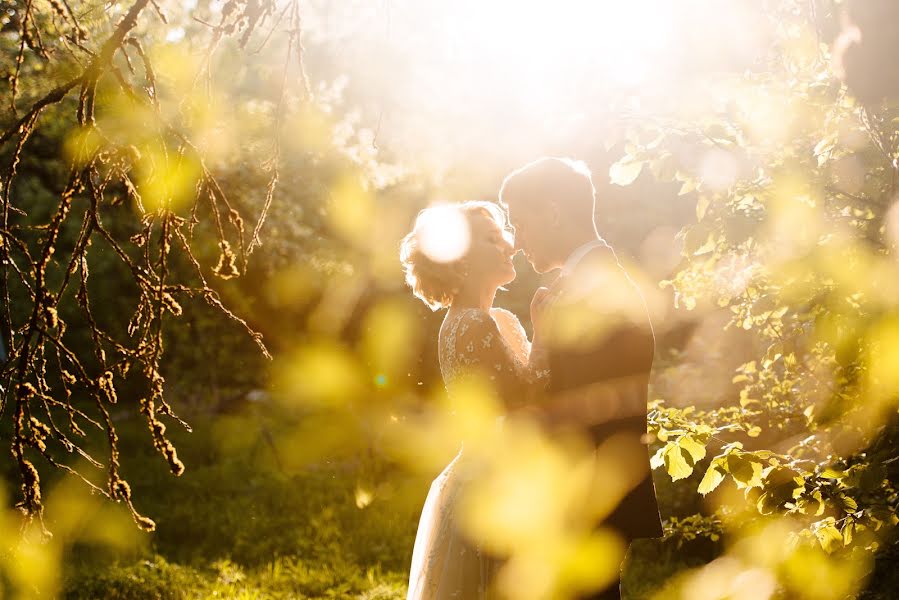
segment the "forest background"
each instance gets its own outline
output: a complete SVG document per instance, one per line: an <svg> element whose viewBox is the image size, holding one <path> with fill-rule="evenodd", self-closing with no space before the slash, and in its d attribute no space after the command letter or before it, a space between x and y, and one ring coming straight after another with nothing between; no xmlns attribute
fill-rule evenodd
<svg viewBox="0 0 899 600"><path fill-rule="evenodd" d="M793 0L653 2L473 3L266 1L191 2L0 1L0 60L9 84L1 102L3 365L0 438L11 449L2 465L0 596L85 598L216 597L402 598L420 506L430 483L464 438L485 442L498 408L489 390L474 384L463 401L448 407L437 368L435 335L442 317L410 296L398 262L398 244L420 209L436 201L495 198L504 174L541 155L571 156L589 164L597 189L597 225L646 294L658 339L649 410L654 472L667 537L634 545L623 583L628 598L890 598L896 586L898 341L896 180L899 173L899 77L892 66L899 15L890 1ZM510 427L492 467L511 477L476 504L499 548L514 558L502 590L515 598L563 597L606 582L622 551L615 541L558 517L578 494L562 484L582 457L524 428ZM516 256L517 279L496 300L526 320L529 298L543 280Z"/></svg>

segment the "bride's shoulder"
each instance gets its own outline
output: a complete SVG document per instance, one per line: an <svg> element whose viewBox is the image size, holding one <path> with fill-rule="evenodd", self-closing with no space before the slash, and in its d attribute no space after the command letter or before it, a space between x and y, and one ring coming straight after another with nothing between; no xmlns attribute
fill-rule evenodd
<svg viewBox="0 0 899 600"><path fill-rule="evenodd" d="M490 346L494 338L500 335L498 326L489 312L475 308L466 308L452 313L448 313L441 328L439 335L441 350L447 356L460 355L467 356L473 353L477 349L482 347L486 348Z"/></svg>
<svg viewBox="0 0 899 600"><path fill-rule="evenodd" d="M460 308L462 309L452 310L447 312L441 325L441 333L453 336L457 335L463 335L472 327L476 328L481 325L493 321L489 312L478 308Z"/></svg>
<svg viewBox="0 0 899 600"><path fill-rule="evenodd" d="M495 318L500 318L506 320L515 321L519 321L518 317L512 312L504 308L498 307L492 307L490 310L490 314Z"/></svg>
<svg viewBox="0 0 899 600"><path fill-rule="evenodd" d="M522 328L521 322L516 314L504 308L494 307L490 311L490 315L498 322L507 324L515 328Z"/></svg>
<svg viewBox="0 0 899 600"><path fill-rule="evenodd" d="M468 322L473 321L478 322L490 318L490 312L474 307L450 309L446 314L443 321L443 326L461 322Z"/></svg>

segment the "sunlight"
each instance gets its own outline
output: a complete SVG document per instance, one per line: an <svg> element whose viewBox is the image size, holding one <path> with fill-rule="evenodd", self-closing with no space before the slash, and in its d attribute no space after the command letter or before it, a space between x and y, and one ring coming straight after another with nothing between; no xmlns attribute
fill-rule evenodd
<svg viewBox="0 0 899 600"><path fill-rule="evenodd" d="M507 150L515 152L543 147L551 140L581 130L609 99L624 100L629 94L642 98L667 98L680 84L676 78L693 46L684 39L696 25L693 16L699 14L706 20L699 26L706 30L731 7L719 7L706 0L691 0L686 9L658 0L611 1L564 0L558 3L542 0L479 2L464 0L452 3L393 0L387 12L361 3L344 10L329 5L310 15L305 27L310 41L339 34L342 41L338 66L352 81L365 85L365 97L378 99L362 108L383 121L377 143L407 151L413 164L423 164L437 170L446 165L447 154L464 149L470 161Z"/></svg>
<svg viewBox="0 0 899 600"><path fill-rule="evenodd" d="M0 432L8 439L0 495L0 598L157 596L404 599L500 597L515 600L611 597L650 600L892 599L899 562L899 394L899 80L889 81L898 47L898 0L205 0L108 2L5 2L0 60L11 84L0 95L2 178L0 357L7 363L0 393Z"/></svg>
<svg viewBox="0 0 899 600"><path fill-rule="evenodd" d="M719 148L715 148L707 152L703 157L701 162L700 171L704 184L712 190L717 191L726 191L734 182L738 175L738 164L732 153Z"/></svg>
<svg viewBox="0 0 899 600"><path fill-rule="evenodd" d="M486 78L496 77L494 69L504 67L506 81L516 89L535 91L562 76L577 76L587 61L598 61L603 66L599 74L621 85L637 85L649 74L650 64L659 58L656 53L664 47L670 33L671 9L667 4L656 0L638 0L629 2L570 0L559 2L540 0L518 2L506 1L488 3L467 1L459 3L458 20L454 21L448 49L458 58L473 58L481 67L479 76ZM520 99L526 102L542 99L538 96Z"/></svg>
<svg viewBox="0 0 899 600"><path fill-rule="evenodd" d="M756 568L747 569L735 559L725 557L717 560L702 569L686 586L682 597L697 600L717 600L723 598L729 598L735 600L766 600L772 596L776 587L776 582L768 571Z"/></svg>
<svg viewBox="0 0 899 600"><path fill-rule="evenodd" d="M422 252L432 260L439 263L447 263L455 261L464 255L470 244L470 229L467 221L463 214L450 205L434 207L421 214L416 224L416 234Z"/></svg>

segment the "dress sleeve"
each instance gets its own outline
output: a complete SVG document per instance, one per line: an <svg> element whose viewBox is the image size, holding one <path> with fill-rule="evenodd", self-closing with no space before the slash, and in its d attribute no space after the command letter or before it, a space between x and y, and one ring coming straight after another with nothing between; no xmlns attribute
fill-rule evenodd
<svg viewBox="0 0 899 600"><path fill-rule="evenodd" d="M503 337L495 321L488 314L481 312L474 312L469 315L464 316L456 334L454 352L460 368L469 372L476 372L493 382L504 404L508 407L516 407L528 403L532 397L532 388L534 384L534 377L527 365L518 359Z"/></svg>
<svg viewBox="0 0 899 600"><path fill-rule="evenodd" d="M508 337L512 343L523 349L523 362L516 361L522 377L539 389L547 387L549 379L549 370L544 356L532 352L533 347L518 317L513 313L503 308L494 308L497 318L504 322Z"/></svg>

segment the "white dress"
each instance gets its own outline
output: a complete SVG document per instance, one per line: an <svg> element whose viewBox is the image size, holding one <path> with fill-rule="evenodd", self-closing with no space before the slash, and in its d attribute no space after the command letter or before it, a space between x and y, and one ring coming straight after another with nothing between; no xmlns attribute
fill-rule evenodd
<svg viewBox="0 0 899 600"><path fill-rule="evenodd" d="M461 469L462 450L432 483L422 511L413 551L407 600L440 600L449 599L472 600L484 598L496 564L482 553L477 545L461 535L456 526L454 512L457 497L465 482ZM498 392L507 406L525 400L523 396L528 385L546 375L530 372L528 365L530 343L520 322L514 314L504 309L493 308L488 312L473 307L447 316L440 330L439 357L441 372L445 385L451 394L453 380L470 369L479 369L495 383Z"/></svg>

